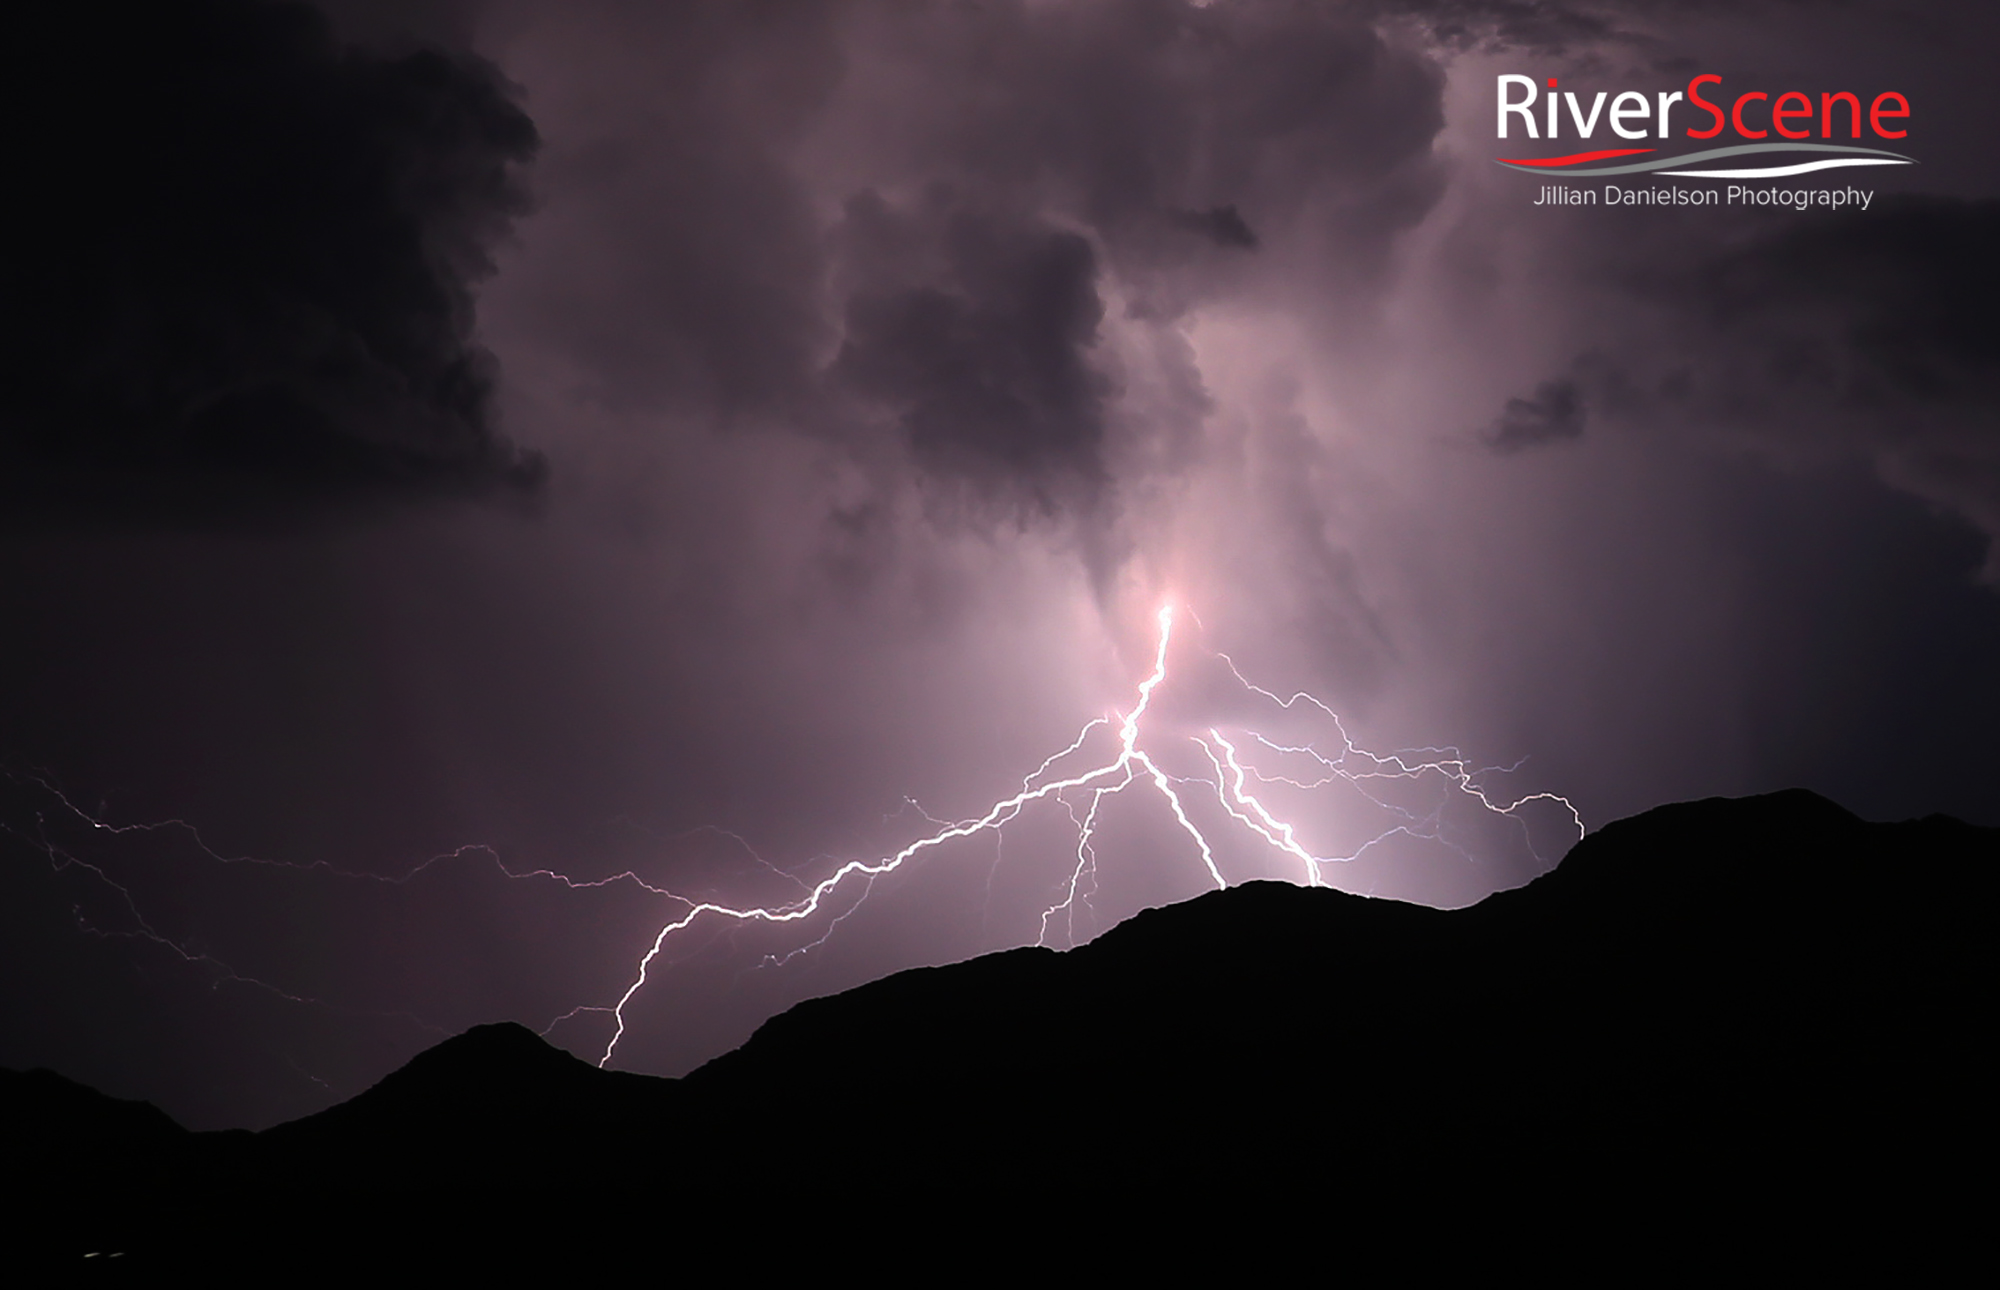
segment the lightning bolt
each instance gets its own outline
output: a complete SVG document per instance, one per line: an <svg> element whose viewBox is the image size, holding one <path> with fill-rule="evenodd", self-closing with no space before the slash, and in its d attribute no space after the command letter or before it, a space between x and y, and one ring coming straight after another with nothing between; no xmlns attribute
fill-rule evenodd
<svg viewBox="0 0 2000 1290"><path fill-rule="evenodd" d="M639 962L632 982L609 1010L617 1025L597 1064L608 1065L626 1032L625 1008L648 983L650 971L671 937L704 918L782 924L808 920L851 879L874 883L928 850L979 834L1000 831L1034 803L1053 798L1067 807L1077 828L1076 861L1058 899L1041 916L1041 942L1046 944L1056 918L1067 913L1073 939L1073 911L1095 873L1094 837L1103 800L1139 785L1151 785L1192 842L1210 881L1219 890L1228 885L1215 857L1215 848L1189 814L1179 788L1195 781L1170 776L1140 744L1143 725L1156 692L1167 680L1175 610L1170 602L1157 611L1158 640L1151 672L1140 684L1130 712L1091 720L1067 747L1049 757L1021 781L1021 790L992 804L982 815L949 823L882 858L843 862L796 901L768 906L737 906L713 900L688 901L685 912L659 929ZM1339 779L1358 786L1375 779L1414 779L1435 773L1490 812L1519 821L1518 810L1529 802L1547 800L1565 807L1581 839L1585 827L1575 807L1557 793L1536 793L1502 804L1478 784L1478 777L1500 767L1475 767L1455 749L1419 749L1378 756L1356 746L1331 707L1302 691L1287 699L1248 681L1226 655L1219 655L1245 689L1290 711L1303 702L1332 720L1341 742L1340 753L1330 758L1309 745L1285 746L1253 734L1251 739L1276 752L1308 755L1322 768L1323 776L1310 784L1284 777L1266 777L1244 765L1234 744L1215 729L1195 738L1216 773L1211 786L1228 817L1274 848L1300 861L1306 885L1323 885L1323 866L1351 861L1395 833L1437 838L1436 830L1421 832L1417 818L1371 794L1370 800L1406 819L1348 856L1316 857L1299 842L1295 828L1277 817L1248 787L1249 779L1313 789ZM1097 766L1056 779L1053 768L1084 748L1093 732L1116 719L1118 737L1115 756ZM1088 793L1088 807L1079 818L1066 795Z"/></svg>
<svg viewBox="0 0 2000 1290"><path fill-rule="evenodd" d="M1350 863L1396 836L1419 838L1471 855L1444 835L1441 804L1423 812L1395 803L1386 790L1392 782L1434 779L1478 808L1512 822L1539 862L1520 809L1543 801L1563 811L1580 839L1586 828L1574 805L1558 793L1538 792L1512 799L1496 795L1483 782L1520 766L1479 766L1455 748L1421 748L1376 754L1357 745L1332 707L1304 691L1286 697L1250 681L1227 654L1212 651L1245 693L1285 713L1328 722L1335 738L1325 743L1286 743L1246 728L1233 738L1216 725L1186 736L1164 732L1172 746L1184 738L1198 748L1210 774L1177 777L1155 758L1161 746L1147 724L1158 694L1168 681L1176 613L1170 602L1156 613L1157 640L1150 671L1139 683L1130 709L1095 717L1019 781L1019 787L975 816L946 821L906 803L933 830L887 854L839 862L814 883L769 863L736 833L707 830L738 843L751 860L795 885L797 897L769 904L740 904L679 894L630 870L583 880L550 868L512 869L491 846L473 844L433 856L397 875L351 871L323 862L302 864L218 853L184 820L116 826L77 806L44 776L27 776L54 809L106 836L172 831L185 835L208 861L224 865L274 866L346 880L404 886L437 865L470 857L488 863L506 880L547 882L562 890L579 891L623 885L681 908L653 934L614 1002L581 1004L553 1019L542 1033L583 1014L605 1015L613 1030L597 1061L608 1066L628 1032L628 1007L654 977L661 955L678 934L703 921L775 925L805 924L851 890L855 897L813 937L763 961L777 966L819 947L864 903L875 884L926 853L963 839L992 834L997 845L1004 829L1037 804L1052 803L1066 813L1077 841L1050 902L1041 912L1038 944L1077 943L1077 915L1097 889L1098 837L1106 800L1133 790L1151 794L1186 838L1207 882L1219 890L1229 885L1217 848L1190 808L1212 798L1227 828L1271 851L1307 886L1328 885L1328 868ZM162 932L145 918L131 887L54 839L39 811L31 830L0 822L0 828L33 845L56 871L82 871L123 904L130 930L113 932L77 918L87 933L143 939L216 974L302 1005L337 1006L238 971L195 945ZM1310 793L1337 783L1350 787L1394 822L1346 855L1318 855L1267 797L1273 788ZM1310 768L1303 776L1264 771L1256 765L1251 750ZM1108 730L1114 737L1093 763L1073 767ZM373 1014L406 1017L430 1030L443 1030L411 1014Z"/></svg>

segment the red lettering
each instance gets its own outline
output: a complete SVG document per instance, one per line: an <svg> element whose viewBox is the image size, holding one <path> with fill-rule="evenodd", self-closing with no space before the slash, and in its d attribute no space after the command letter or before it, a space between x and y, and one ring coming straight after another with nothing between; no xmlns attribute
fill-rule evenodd
<svg viewBox="0 0 2000 1290"><path fill-rule="evenodd" d="M1906 118L1910 115L1907 101L1899 92L1884 92L1876 97L1870 108L1869 118L1871 127L1878 136L1885 138L1905 138L1908 132L1903 130L1893 131L1886 130L1882 127L1881 118L1886 117ZM1898 106L1894 109L1883 109L1884 101L1893 99Z"/></svg>
<svg viewBox="0 0 2000 1290"><path fill-rule="evenodd" d="M1810 128L1795 130L1790 129L1785 125L1786 118L1803 117L1809 120L1814 113L1809 100L1802 92L1791 91L1781 94L1772 107L1772 126L1783 137L1794 139L1810 137ZM1799 107L1790 109L1786 107L1787 102L1794 99L1798 101Z"/></svg>
<svg viewBox="0 0 2000 1290"><path fill-rule="evenodd" d="M1822 93L1822 138L1832 138L1831 110L1834 104L1844 100L1850 109L1851 137L1859 138L1861 133L1861 108L1855 95L1850 92L1839 92L1830 94Z"/></svg>
<svg viewBox="0 0 2000 1290"><path fill-rule="evenodd" d="M1751 92L1740 95L1732 107L1731 119L1737 133L1743 137L1758 139L1767 137L1768 131L1753 131L1746 128L1742 118L1742 109L1746 102L1753 100L1766 100L1769 96L1763 92Z"/></svg>
<svg viewBox="0 0 2000 1290"><path fill-rule="evenodd" d="M1722 79L1719 75L1705 74L1696 76L1689 84L1687 92L1688 100L1692 106L1708 112L1715 118L1713 126L1705 130L1688 129L1689 136L1695 138L1714 138L1722 131L1725 116L1718 106L1702 98L1698 88L1705 83L1720 83Z"/></svg>

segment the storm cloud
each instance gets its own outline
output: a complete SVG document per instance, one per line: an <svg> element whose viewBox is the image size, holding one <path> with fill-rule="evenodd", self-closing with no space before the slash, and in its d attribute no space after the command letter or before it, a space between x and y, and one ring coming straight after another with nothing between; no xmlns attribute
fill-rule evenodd
<svg viewBox="0 0 2000 1290"><path fill-rule="evenodd" d="M1106 381L1088 362L1104 310L1096 290L1097 257L1085 237L1053 227L995 228L975 215L946 210L899 221L878 201L861 198L849 204L846 240L870 245L859 254L877 262L847 304L843 345L834 366L837 379L891 409L919 462L934 473L1026 480L1057 473L1075 476L1088 486L1101 481ZM878 262L895 255L894 247L940 262L937 279L889 285L904 274Z"/></svg>
<svg viewBox="0 0 2000 1290"><path fill-rule="evenodd" d="M0 315L0 432L14 508L65 496L192 516L264 495L534 486L542 461L514 449L494 426L492 357L473 340L472 285L491 271L490 248L526 205L517 170L534 151L536 132L496 69L472 55L425 50L387 58L340 47L323 16L306 6L218 0L163 4L100 2L36 7L16 17L0 108L9 124L14 186Z"/></svg>
<svg viewBox="0 0 2000 1290"><path fill-rule="evenodd" d="M1339 221L1308 233L1359 266L1424 213L1439 191L1428 148L1441 122L1438 71L1416 51L1391 45L1367 24L1310 6L1123 1L1106 5L688 7L625 16L634 56L604 65L594 91L643 104L644 132L590 137L607 123L581 95L566 95L553 110L580 114L543 166L553 190L547 226L567 228L582 260L518 271L541 317L562 322L547 335L603 399L727 425L780 423L849 439L884 436L934 482L1042 513L1100 509L1122 461L1156 452L1203 398L1184 380L1181 411L1121 418L1110 403L1133 383L1101 326L1108 310L1122 329L1170 329L1196 304L1247 289L1266 271L1234 263L1270 229L1291 232L1334 200ZM561 47L606 23L605 11L554 24L512 10L508 19Z"/></svg>
<svg viewBox="0 0 2000 1290"><path fill-rule="evenodd" d="M1990 540L1986 577L2000 577L2000 329L1991 303L2000 289L2000 204L1914 194L1887 201L1870 221L1803 220L1716 255L1662 290L1702 344L1682 350L1682 364L1662 378L1663 393L1695 414L1716 418L1757 439L1832 440L1875 461L1886 479L1959 512L1982 528Z"/></svg>

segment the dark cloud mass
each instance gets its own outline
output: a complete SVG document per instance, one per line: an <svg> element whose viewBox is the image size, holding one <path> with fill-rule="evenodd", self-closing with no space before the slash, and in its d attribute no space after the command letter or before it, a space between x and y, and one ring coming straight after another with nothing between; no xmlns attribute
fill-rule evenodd
<svg viewBox="0 0 2000 1290"><path fill-rule="evenodd" d="M2000 541L2000 326L1993 305L2000 282L2000 204L1914 195L1889 199L1869 221L1805 219L1717 255L1664 289L1703 344L1682 349L1686 364L1666 387L1669 395L1758 439L1828 439L1852 445L1878 461L1888 479L1958 510ZM1986 564L1988 577L2000 577L2000 546Z"/></svg>
<svg viewBox="0 0 2000 1290"><path fill-rule="evenodd" d="M0 110L7 124L13 185L0 318L0 438L17 507L33 492L108 489L127 500L200 510L245 490L302 493L534 483L541 460L515 451L494 429L492 358L473 341L471 284L491 271L490 247L525 205L515 168L532 154L537 135L496 70L476 57L426 50L387 58L339 46L321 14L301 5L228 0L95 3L32 6L13 16Z"/></svg>
<svg viewBox="0 0 2000 1290"><path fill-rule="evenodd" d="M1533 399L1512 398L1508 401L1499 420L1484 436L1486 443L1496 452L1507 453L1534 446L1578 437L1584 432L1585 412L1579 387L1574 380L1547 381L1538 386Z"/></svg>
<svg viewBox="0 0 2000 1290"><path fill-rule="evenodd" d="M1099 267L1090 243L1078 234L1051 227L997 227L977 214L943 208L900 219L870 194L849 203L845 237L869 263L861 287L847 301L843 345L834 366L837 379L893 410L919 462L941 476L994 477L1025 484L1064 474L1091 486L1101 483L1106 381L1088 362L1104 311L1095 286ZM889 262L899 254L937 261L938 275L929 282Z"/></svg>
<svg viewBox="0 0 2000 1290"><path fill-rule="evenodd" d="M737 425L775 420L856 438L884 432L936 481L1047 513L1099 506L1116 458L1143 455L1203 397L1140 419L1116 417L1107 400L1123 381L1098 328L1107 274L1118 275L1128 313L1171 328L1194 304L1241 287L1247 269L1216 259L1258 246L1265 226L1306 232L1345 265L1365 266L1438 195L1429 147L1441 125L1439 72L1430 61L1333 9L1261 2L1209 7L1145 0L1090 6L1014 3L984 5L683 6L631 16L620 30L635 49L598 72L643 105L641 130L588 115L544 161L548 224L565 224L586 247L548 274L526 265L521 287L544 317L563 319L550 336L603 400ZM540 39L586 40L602 16ZM577 93L552 106L589 113Z"/></svg>
<svg viewBox="0 0 2000 1290"><path fill-rule="evenodd" d="M1209 210L1176 212L1174 217L1182 226L1222 246L1251 250L1258 245L1258 238L1234 205L1217 206Z"/></svg>
<svg viewBox="0 0 2000 1290"><path fill-rule="evenodd" d="M1216 732L1232 736L1333 882L1352 890L1458 906L1541 873L1574 833L1552 798L1508 818L1393 776L1327 783L1305 746L1462 758L1493 794L1562 793L1591 828L1670 800L1809 787L1875 819L1943 812L2000 823L2000 462L1999 199L1984 131L1995 17L1967 6L1522 0L502 0L101 3L32 7L10 27L4 97L14 184L0 329L0 1065L45 1065L208 1126L275 1123L355 1092L448 1031L513 1018L595 1059L641 958L688 898L779 903L842 860L887 855L946 820L976 819L1085 727L1106 741L1154 663L1161 606L1180 607L1144 736L1231 880L1302 872L1225 810ZM667 940L631 999L614 1065L677 1074L729 1049L790 1004L896 971L1038 941L1063 945L1214 884L1199 851L1141 780L1129 794L1071 798L929 851L799 925L697 924ZM1542 179L1495 165L1495 75L1554 76L1579 93L1669 90L1711 67L1733 88L1908 92L1911 165L1786 179L1870 190L1866 209L1538 205ZM1367 982L1327 981L1330 1008Z"/></svg>
<svg viewBox="0 0 2000 1290"><path fill-rule="evenodd" d="M1990 303L2000 286L1994 239L2000 235L2000 207L1991 202L1921 194L1891 194L1863 219L1802 214L1742 231L1725 243L1681 237L1609 272L1624 299L1613 344L1602 334L1570 365L1574 374L1542 383L1532 399L1511 398L1484 440L1499 453L1582 434L1587 396L1633 420L1806 463L1858 458L1872 463L1882 479L1969 520L1992 540L2000 536L2000 334ZM2000 547L1994 547L1983 576L2000 577Z"/></svg>

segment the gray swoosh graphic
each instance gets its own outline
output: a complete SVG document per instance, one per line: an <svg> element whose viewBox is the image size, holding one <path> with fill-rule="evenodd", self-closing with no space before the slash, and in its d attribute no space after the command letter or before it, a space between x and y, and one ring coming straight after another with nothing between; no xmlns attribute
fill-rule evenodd
<svg viewBox="0 0 2000 1290"><path fill-rule="evenodd" d="M1862 154L1914 162L1914 158L1882 150L1842 145L1799 143L1780 144L1745 144L1621 165L1578 169L1529 166L1501 160L1496 163L1522 172L1558 177L1575 177L1632 174L1690 165L1726 157L1779 152L1827 152L1851 155Z"/></svg>

